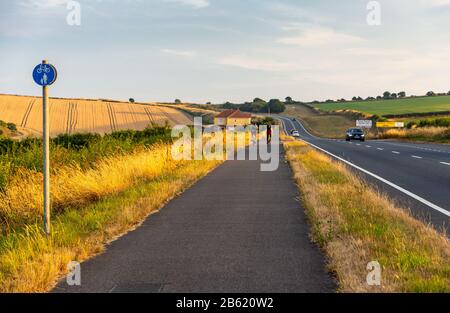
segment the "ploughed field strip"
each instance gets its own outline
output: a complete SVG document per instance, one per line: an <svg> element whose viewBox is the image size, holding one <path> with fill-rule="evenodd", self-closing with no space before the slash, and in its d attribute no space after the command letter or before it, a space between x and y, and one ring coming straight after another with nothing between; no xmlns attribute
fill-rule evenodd
<svg viewBox="0 0 450 313"><path fill-rule="evenodd" d="M152 215L137 229L111 243L103 254L81 264L81 286L68 286L65 279L61 280L53 292L333 292L336 288L333 278L327 273L324 257L318 248L309 239L309 229L304 211L298 200L298 190L293 181L291 170L281 155L279 169L274 172L260 172L260 161L228 161L169 203L157 213Z"/></svg>
<svg viewBox="0 0 450 313"><path fill-rule="evenodd" d="M50 99L50 135L55 136L62 133L67 133L71 134L80 132L84 133L89 132L103 134L118 130L132 129L137 130L142 130L151 123L162 125L167 121L171 126L179 124L186 125L192 124L191 119L184 113L176 109L165 106L134 104L123 102L112 102L96 100L61 99ZM36 134L40 134L42 130L42 110L41 99L34 97L20 96L0 95L0 120L13 123L24 129Z"/></svg>

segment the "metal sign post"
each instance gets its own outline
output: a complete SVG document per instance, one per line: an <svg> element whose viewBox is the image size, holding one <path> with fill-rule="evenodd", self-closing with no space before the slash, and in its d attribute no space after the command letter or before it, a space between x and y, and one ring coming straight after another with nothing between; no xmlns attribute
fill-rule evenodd
<svg viewBox="0 0 450 313"><path fill-rule="evenodd" d="M50 172L49 149L49 119L48 117L49 107L48 86L54 83L57 77L57 71L53 65L48 64L46 60L42 60L42 64L36 66L33 72L33 79L38 85L42 86L43 112L43 190L44 206L43 211L44 231L48 237L50 234L51 229L50 226Z"/></svg>

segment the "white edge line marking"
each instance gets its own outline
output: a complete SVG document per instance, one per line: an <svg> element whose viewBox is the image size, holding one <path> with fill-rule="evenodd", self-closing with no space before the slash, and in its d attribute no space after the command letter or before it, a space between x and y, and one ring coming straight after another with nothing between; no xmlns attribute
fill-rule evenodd
<svg viewBox="0 0 450 313"><path fill-rule="evenodd" d="M303 141L321 151L349 165L350 166L355 168L394 188L403 193L422 203L439 212L449 217L450 217L450 212L438 206L419 196L393 183L375 174L356 165L319 147L305 140L301 139ZM291 121L292 126L294 126ZM446 165L450 165L450 162L449 164Z"/></svg>
<svg viewBox="0 0 450 313"><path fill-rule="evenodd" d="M422 203L434 209L435 210L440 212L449 217L450 217L450 212L438 206L419 196L393 183L373 173L358 166L323 149L313 144L303 140L308 143L308 144L325 153L351 166L373 177L394 188L409 196Z"/></svg>
<svg viewBox="0 0 450 313"><path fill-rule="evenodd" d="M444 165L449 165L450 167L450 163L444 162L439 162Z"/></svg>

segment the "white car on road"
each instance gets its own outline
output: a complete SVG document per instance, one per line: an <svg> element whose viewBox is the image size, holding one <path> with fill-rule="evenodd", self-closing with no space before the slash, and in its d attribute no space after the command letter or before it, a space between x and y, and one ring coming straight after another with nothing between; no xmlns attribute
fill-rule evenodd
<svg viewBox="0 0 450 313"><path fill-rule="evenodd" d="M300 137L299 132L297 130L293 130L291 133L292 136L296 138Z"/></svg>

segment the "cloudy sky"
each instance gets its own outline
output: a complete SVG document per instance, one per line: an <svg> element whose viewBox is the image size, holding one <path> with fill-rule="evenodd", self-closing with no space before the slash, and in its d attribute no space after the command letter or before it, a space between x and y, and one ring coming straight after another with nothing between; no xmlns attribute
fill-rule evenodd
<svg viewBox="0 0 450 313"><path fill-rule="evenodd" d="M70 26L67 22L67 0L1 0L0 8L0 93L39 95L41 90L31 80L31 69L45 57L59 69L59 78L50 91L53 96L127 99L133 97L139 101L172 101L176 98L194 102L246 101L258 97L266 99L292 97L299 100L307 100L377 95L385 91L405 91L409 94L423 94L429 90L450 91L450 0L381 0L381 26L371 26L367 24L368 1L296 0L79 0L81 7L81 26Z"/></svg>

